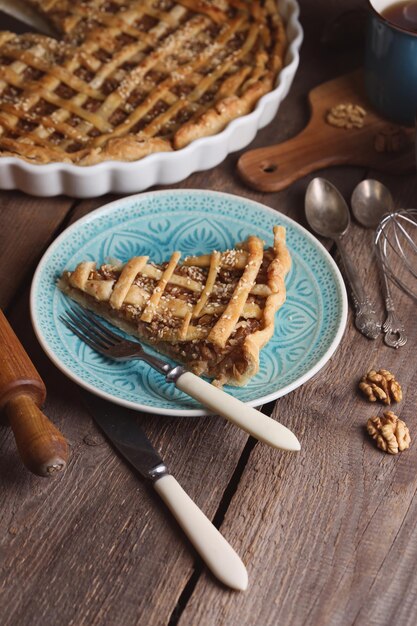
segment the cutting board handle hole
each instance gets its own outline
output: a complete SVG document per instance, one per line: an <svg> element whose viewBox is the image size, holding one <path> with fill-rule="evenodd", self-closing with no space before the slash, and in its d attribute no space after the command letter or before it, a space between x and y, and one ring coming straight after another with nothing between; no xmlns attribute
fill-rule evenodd
<svg viewBox="0 0 417 626"><path fill-rule="evenodd" d="M267 163L265 164L261 164L261 168L263 172L267 173L271 173L275 172L278 168L279 167L275 164L271 163Z"/></svg>

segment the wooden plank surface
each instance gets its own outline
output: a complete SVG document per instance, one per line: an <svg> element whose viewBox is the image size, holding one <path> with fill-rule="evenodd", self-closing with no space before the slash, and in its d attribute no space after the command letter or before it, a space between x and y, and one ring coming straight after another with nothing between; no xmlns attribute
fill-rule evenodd
<svg viewBox="0 0 417 626"><path fill-rule="evenodd" d="M417 478L413 469L417 460L416 447L395 457L383 454L373 445L365 431L366 419L382 413L384 407L366 402L356 388L360 377L372 367L385 367L396 373L403 386L404 398L400 405L393 407L414 433L417 426L415 411L417 363L415 357L417 326L414 303L396 292L396 299L409 335L408 345L396 351L381 344L382 339L371 342L355 331L351 319L337 354L321 372L288 398L277 401L274 415L301 436L302 450L299 456L279 454L257 444L250 457L222 527L241 543L239 549L247 563L252 587L246 594L220 593L206 577L202 576L179 622L180 626L197 623L210 625L229 623L291 626L295 624L385 626L416 623L414 563L417 538L415 518ZM350 248L358 264L369 249L368 233L354 232ZM361 262L361 273L369 288L376 280L375 267L371 264L367 271ZM407 592L413 599L407 600Z"/></svg>
<svg viewBox="0 0 417 626"><path fill-rule="evenodd" d="M20 192L1 192L0 203L0 240L1 276L0 307L5 308L19 289L25 280L30 280L40 256L51 241L74 202L72 199L63 197L42 199L34 198Z"/></svg>
<svg viewBox="0 0 417 626"><path fill-rule="evenodd" d="M33 624L51 625L181 626L258 625L411 626L417 622L415 560L417 556L415 446L395 458L381 454L364 434L364 422L382 408L369 405L357 393L357 379L371 366L392 368L404 386L405 397L399 408L414 434L417 430L415 381L417 324L414 304L396 290L395 296L410 337L407 346L396 351L361 337L350 321L341 345L325 369L297 391L277 402L274 415L295 430L304 445L300 455L275 452L251 439L219 418L183 419L138 415L139 421L191 497L219 527L247 564L251 586L246 593L229 592L208 574L152 489L134 475L98 432L82 403L78 388L53 367L39 347L28 322L28 288L33 269L47 245L65 225L113 198L74 202L67 198L40 199L13 192L0 194L1 304L49 388L45 411L69 439L72 459L65 475L50 481L29 475L20 464L9 429L0 425L0 572L0 622L6 626ZM251 148L286 139L302 129L308 118L305 95L314 85L355 67L360 58L360 48L342 44L335 50L320 46L320 35L341 9L337 0L311 2L301 0L302 20L306 33L300 68L291 91L275 121L259 133ZM280 193L261 194L245 188L234 171L238 153L213 170L188 177L177 188L208 188L239 194L263 202L304 224L304 192L310 176ZM354 224L347 243L368 289L376 295L379 313L383 310L371 248L372 234ZM417 190L415 177L392 177L368 173L385 181L403 206L413 205ZM347 198L366 172L355 168L336 168L321 173L337 185ZM364 1L344 3L343 10L364 6Z"/></svg>
<svg viewBox="0 0 417 626"><path fill-rule="evenodd" d="M152 489L136 476L106 443L82 405L78 388L53 367L41 351L28 324L27 291L11 308L10 321L46 383L48 394L45 412L67 437L71 446L71 458L65 475L50 481L32 476L22 469L9 431L4 427L0 441L0 462L3 466L2 500L7 501L7 509L2 511L0 547L3 589L1 604L5 624L32 624L34 616L43 624L134 624L139 618L143 624L168 623L179 597L198 562L192 549ZM213 417L180 419L140 414L140 423L163 456L174 475L210 519L214 517L240 458L248 436L220 418ZM89 202L79 204L71 218L76 219L92 206ZM28 576L27 561L39 563Z"/></svg>

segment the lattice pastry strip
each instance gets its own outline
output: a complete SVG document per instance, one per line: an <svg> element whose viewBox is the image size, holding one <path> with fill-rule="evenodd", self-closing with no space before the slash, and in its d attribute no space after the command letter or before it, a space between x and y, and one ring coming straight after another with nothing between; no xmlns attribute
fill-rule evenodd
<svg viewBox="0 0 417 626"><path fill-rule="evenodd" d="M187 365L192 371L215 378L219 383L244 384L259 368L259 351L271 337L274 329L274 314L285 301L285 278L291 263L285 240L285 228L278 226L274 228L274 246L265 250L262 240L252 235L235 249L224 252L214 251L207 255L187 258L180 263L180 252L174 252L166 263L157 266L145 256L132 257L124 266L103 265L98 268L94 262L82 262L73 271L64 273L58 285L66 294L128 332L153 345L158 350Z"/></svg>
<svg viewBox="0 0 417 626"><path fill-rule="evenodd" d="M173 1L168 0L68 0L33 0L34 5L60 30L59 41L41 35L0 33L0 155L14 154L34 162L69 161L82 165L90 165L107 159L134 160L153 152L181 149L197 138L220 132L229 121L250 111L262 95L271 89L282 64L285 42L285 33L275 0L240 1L206 0Z"/></svg>

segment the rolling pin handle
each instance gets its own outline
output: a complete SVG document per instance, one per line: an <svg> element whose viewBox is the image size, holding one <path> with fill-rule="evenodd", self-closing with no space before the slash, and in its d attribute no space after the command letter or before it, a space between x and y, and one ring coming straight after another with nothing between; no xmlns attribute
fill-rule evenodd
<svg viewBox="0 0 417 626"><path fill-rule="evenodd" d="M64 437L42 412L39 408L43 405L46 395L46 389L42 380L2 311L0 309L0 411L4 409L14 433L19 452L26 467L34 473L41 476L52 476L62 471L66 466L68 455L68 446Z"/></svg>
<svg viewBox="0 0 417 626"><path fill-rule="evenodd" d="M68 458L68 445L64 437L42 412L38 407L31 395L19 394L10 399L7 404L5 410L15 437L17 447L24 464L31 472L44 477L51 477L65 470Z"/></svg>

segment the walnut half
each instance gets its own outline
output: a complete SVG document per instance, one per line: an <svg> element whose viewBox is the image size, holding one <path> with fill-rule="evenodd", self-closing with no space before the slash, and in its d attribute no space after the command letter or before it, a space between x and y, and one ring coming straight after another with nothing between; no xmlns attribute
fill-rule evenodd
<svg viewBox="0 0 417 626"><path fill-rule="evenodd" d="M395 454L409 448L411 440L408 428L404 421L400 420L392 411L385 411L383 417L373 417L368 420L367 425L367 431L376 442L377 446L384 451L390 454Z"/></svg>
<svg viewBox="0 0 417 626"><path fill-rule="evenodd" d="M364 124L364 120L367 113L361 106L350 103L342 103L333 107L327 112L326 119L327 123L333 126L346 129L358 128L362 128Z"/></svg>
<svg viewBox="0 0 417 626"><path fill-rule="evenodd" d="M371 370L364 376L362 378L359 384L359 387L364 394L368 397L369 401L374 402L378 400L389 406L393 402L400 402L402 399L402 390L400 385L393 374L387 370L381 368L379 371Z"/></svg>

